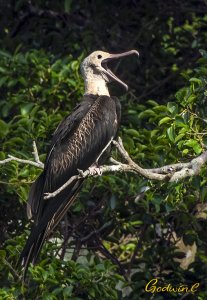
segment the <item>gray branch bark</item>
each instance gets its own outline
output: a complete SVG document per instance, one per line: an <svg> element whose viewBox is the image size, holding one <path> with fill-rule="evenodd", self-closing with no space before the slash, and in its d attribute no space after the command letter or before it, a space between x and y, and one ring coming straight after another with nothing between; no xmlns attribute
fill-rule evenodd
<svg viewBox="0 0 207 300"><path fill-rule="evenodd" d="M8 158L4 159L5 160L0 161L0 165L2 165L12 161L16 161L24 164L29 164L39 168L44 169L44 164L40 161L37 148L35 141L33 141L33 152L32 152L34 156L34 161L30 160L21 159L11 155L8 155Z"/></svg>
<svg viewBox="0 0 207 300"><path fill-rule="evenodd" d="M127 172L135 174L140 175L151 180L166 181L171 182L175 182L187 177L191 177L199 174L203 165L207 162L207 151L204 152L199 156L186 163L180 163L168 165L159 168L149 169L145 169L141 167L133 161L124 147L121 138L118 138L118 141L111 141L115 146L120 154L125 163L118 161L111 157L110 160L114 165L103 165L99 167L100 171L98 174L110 173L119 172ZM16 161L25 164L29 164L44 169L44 164L40 161L35 141L33 143L33 149L34 161L30 160L21 159L10 155L4 160L0 161L0 165L6 164L11 161ZM55 191L50 193L45 193L44 199L49 199L56 196L58 194L74 181L81 178L93 177L98 175L91 174L89 169L85 171L79 170L79 174L71 177L68 181Z"/></svg>

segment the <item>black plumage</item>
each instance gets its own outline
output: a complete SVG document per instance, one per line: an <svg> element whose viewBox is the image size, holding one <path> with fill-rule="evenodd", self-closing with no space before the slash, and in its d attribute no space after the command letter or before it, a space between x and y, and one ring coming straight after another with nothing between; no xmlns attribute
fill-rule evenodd
<svg viewBox="0 0 207 300"><path fill-rule="evenodd" d="M31 233L23 250L20 258L23 262L26 271L30 262L35 263L44 241L55 227L67 211L73 202L82 184L83 179L78 179L56 196L47 200L43 199L45 193L52 192L56 190L66 182L71 176L78 175L78 169L85 170L92 166L110 141L116 136L120 121L120 101L115 97L91 95L85 95L81 103L76 107L72 113L62 121L54 133L49 151L47 156L43 173L39 177L31 187L27 209L28 217L34 218L35 222L32 228Z"/></svg>
<svg viewBox="0 0 207 300"><path fill-rule="evenodd" d="M118 54L112 54L101 51L96 51L84 59L81 65L81 69L85 84L85 94L82 100L68 117L62 121L54 133L45 163L43 172L31 187L27 207L27 211L28 217L34 220L31 232L20 256L20 260L23 264L25 277L30 262L35 263L44 242L60 221L73 203L81 187L84 180L79 178L74 181L62 191L53 198L44 199L45 193L50 193L55 191L59 188L74 175L78 175L78 169L85 171L90 167L99 162L110 143L116 135L120 123L121 109L119 100L115 97L110 97L107 85L110 81L114 80L127 89L127 85L114 75L107 65L110 60L133 54L139 54L135 49L127 52Z"/></svg>

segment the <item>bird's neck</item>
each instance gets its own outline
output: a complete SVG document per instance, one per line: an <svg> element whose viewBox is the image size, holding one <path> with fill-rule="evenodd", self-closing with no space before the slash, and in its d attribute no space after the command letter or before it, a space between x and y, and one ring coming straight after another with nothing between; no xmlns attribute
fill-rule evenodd
<svg viewBox="0 0 207 300"><path fill-rule="evenodd" d="M89 78L91 79L85 78L84 83L85 81L85 95L87 94L100 95L98 96L103 95L110 96L109 91L107 85L107 84L103 78Z"/></svg>

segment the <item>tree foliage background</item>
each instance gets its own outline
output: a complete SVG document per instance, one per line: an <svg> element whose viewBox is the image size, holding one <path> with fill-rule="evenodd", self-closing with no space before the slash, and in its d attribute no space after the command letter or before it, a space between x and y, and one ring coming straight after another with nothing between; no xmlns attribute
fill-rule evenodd
<svg viewBox="0 0 207 300"><path fill-rule="evenodd" d="M27 159L32 159L32 140L37 142L40 158L44 161L51 134L59 123L81 99L83 92L83 83L79 73L79 65L84 56L97 49L115 53L136 48L140 53L140 59L129 58L113 66L117 75L129 84L129 92L125 94L115 86L111 87L112 94L118 95L122 103L122 125L119 133L129 154L137 163L146 168L151 168L178 162L186 162L206 150L207 142L206 118L207 106L207 54L206 50L207 30L207 1L124 0L46 1L0 1L0 39L1 43L0 56L0 160L5 159L10 154ZM25 206L30 185L41 171L35 167L12 162L1 166L0 177L0 244L0 299L131 299L153 299L157 300L178 299L206 299L207 295L207 216L205 212L207 196L207 167L203 168L199 176L184 179L175 183L150 181L138 176L126 174L108 174L98 178L91 178L87 180L75 204L52 237L45 245L37 265L29 269L29 283L23 285L21 281L21 270L15 266L29 231L30 225L26 217ZM173 292L147 293L144 286L153 278L159 278L160 285L201 284L196 294L188 294ZM184 256L189 250L193 259L184 265ZM118 155L114 149L113 157Z"/></svg>

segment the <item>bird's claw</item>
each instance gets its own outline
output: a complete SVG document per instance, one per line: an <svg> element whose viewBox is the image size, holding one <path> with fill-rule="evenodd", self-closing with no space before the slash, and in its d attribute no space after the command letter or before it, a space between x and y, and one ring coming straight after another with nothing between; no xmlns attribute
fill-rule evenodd
<svg viewBox="0 0 207 300"><path fill-rule="evenodd" d="M89 174L92 176L101 176L103 172L101 167L94 166L90 166L92 167L89 167Z"/></svg>

